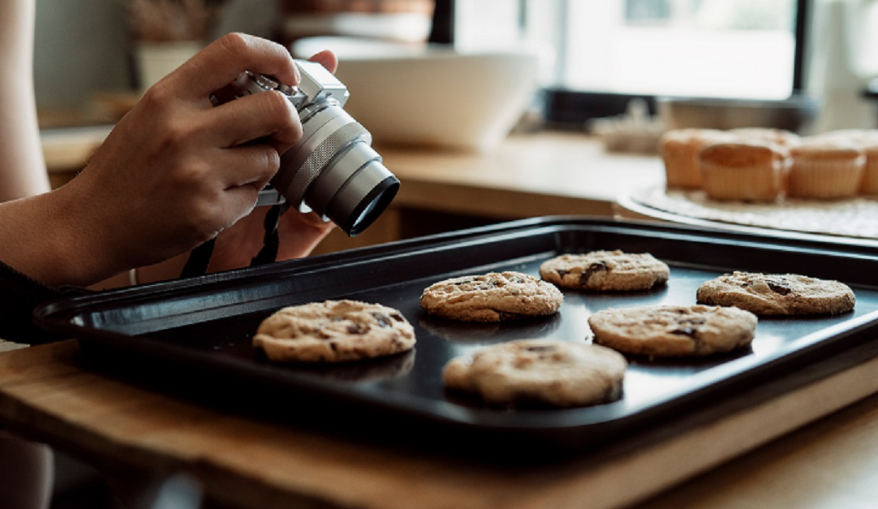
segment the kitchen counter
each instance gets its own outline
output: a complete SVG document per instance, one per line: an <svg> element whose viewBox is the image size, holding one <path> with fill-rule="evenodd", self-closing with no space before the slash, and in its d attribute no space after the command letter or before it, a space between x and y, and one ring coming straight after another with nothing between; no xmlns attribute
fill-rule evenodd
<svg viewBox="0 0 878 509"><path fill-rule="evenodd" d="M401 179L401 188L389 211L362 235L364 239L348 239L339 234L330 237L317 252L324 252L507 220L550 215L580 215L613 216L618 196L640 186L661 185L665 180L660 159L656 156L607 153L600 142L581 133L544 132L511 136L500 147L487 154L433 151L390 147L376 147L384 158L384 164Z"/></svg>
<svg viewBox="0 0 878 509"><path fill-rule="evenodd" d="M635 189L662 184L664 180L663 168L658 156L607 153L599 141L580 133L542 132L511 136L499 147L489 153L468 153L397 147L375 147L384 158L384 164L402 181L401 189L388 211L366 231L354 239L347 238L342 232L334 232L315 252L324 253L472 226L528 217L569 214L612 216L617 196ZM108 128L99 127L44 131L44 152L52 181L60 185L75 174L106 135Z"/></svg>

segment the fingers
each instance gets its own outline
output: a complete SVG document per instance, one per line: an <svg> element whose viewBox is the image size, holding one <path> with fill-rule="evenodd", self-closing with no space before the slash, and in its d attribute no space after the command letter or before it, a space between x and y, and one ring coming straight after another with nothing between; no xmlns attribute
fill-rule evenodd
<svg viewBox="0 0 878 509"><path fill-rule="evenodd" d="M275 149L269 145L261 144L259 145L247 145L223 149L213 155L213 173L217 174L223 187L226 191L238 188L251 188L257 192L263 188L278 170L280 163L280 157ZM255 203L257 196L253 193L251 205Z"/></svg>
<svg viewBox="0 0 878 509"><path fill-rule="evenodd" d="M210 134L212 143L221 147L230 147L269 137L271 145L281 153L294 144L301 138L303 130L294 106L279 92L267 92L243 97L221 105L205 113L205 123L211 127Z"/></svg>
<svg viewBox="0 0 878 509"><path fill-rule="evenodd" d="M335 227L334 223L325 221L315 213L302 214L296 210L291 210L282 215L278 226L280 231L280 243L277 256L277 260L287 260L307 256Z"/></svg>
<svg viewBox="0 0 878 509"><path fill-rule="evenodd" d="M338 63L337 57L332 52L328 50L324 50L312 56L308 61L319 63L322 65L332 73L335 73L337 69Z"/></svg>
<svg viewBox="0 0 878 509"><path fill-rule="evenodd" d="M231 82L242 72L246 70L275 77L280 82L293 86L299 82L299 75L289 52L282 45L260 38L233 32L218 39L209 45L166 78L172 86L176 86L182 98L202 99Z"/></svg>

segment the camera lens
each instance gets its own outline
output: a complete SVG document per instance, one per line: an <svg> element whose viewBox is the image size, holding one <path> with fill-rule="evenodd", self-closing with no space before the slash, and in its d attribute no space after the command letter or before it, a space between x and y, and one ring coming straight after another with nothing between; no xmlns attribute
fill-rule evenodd
<svg viewBox="0 0 878 509"><path fill-rule="evenodd" d="M368 228L381 214L395 197L400 185L399 181L380 164L374 162L362 169L366 174L349 180L346 186L339 191L335 199L331 202L326 215L340 226L348 235L353 236ZM365 187L372 187L367 192Z"/></svg>
<svg viewBox="0 0 878 509"><path fill-rule="evenodd" d="M301 109L300 114L304 133L302 139L282 156L280 170L271 183L293 205L303 212L313 211L337 224L351 237L368 228L386 208L395 196L400 184L397 178L382 164L380 155L371 147L371 134L332 100Z"/></svg>

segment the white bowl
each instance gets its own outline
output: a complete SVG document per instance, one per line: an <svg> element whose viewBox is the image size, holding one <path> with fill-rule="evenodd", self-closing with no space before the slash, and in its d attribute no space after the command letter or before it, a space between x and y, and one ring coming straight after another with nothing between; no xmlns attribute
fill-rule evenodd
<svg viewBox="0 0 878 509"><path fill-rule="evenodd" d="M400 44L339 37L317 37L298 40L291 49L295 58L304 58L324 49L333 50L339 59L338 77L348 88L350 96L345 109L372 133L374 144L398 144L488 152L505 138L533 98L537 86L538 54L532 51L498 51L471 53L459 53L441 46Z"/></svg>

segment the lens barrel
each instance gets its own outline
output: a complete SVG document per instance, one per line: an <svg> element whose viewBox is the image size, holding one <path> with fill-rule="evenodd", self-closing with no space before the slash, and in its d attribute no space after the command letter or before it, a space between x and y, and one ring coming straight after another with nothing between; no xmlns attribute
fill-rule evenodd
<svg viewBox="0 0 878 509"><path fill-rule="evenodd" d="M400 182L382 163L382 158L371 146L371 134L332 99L300 110L304 134L300 141L282 156L280 169L271 184L294 206L303 212L313 211L339 225L345 233L352 237L364 230L384 211L398 191Z"/></svg>

